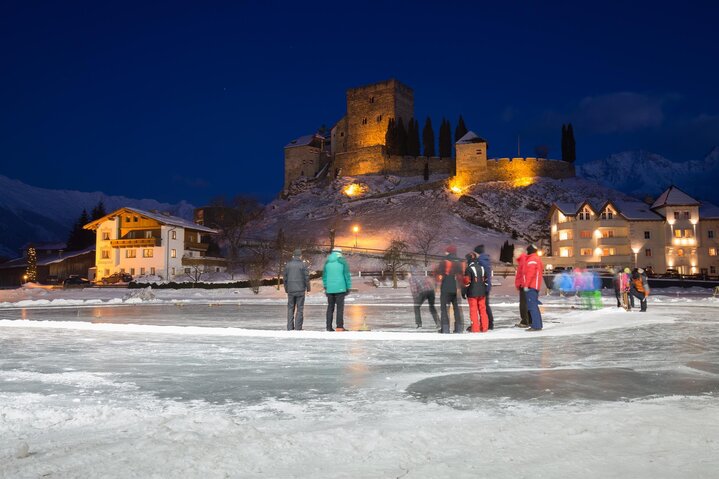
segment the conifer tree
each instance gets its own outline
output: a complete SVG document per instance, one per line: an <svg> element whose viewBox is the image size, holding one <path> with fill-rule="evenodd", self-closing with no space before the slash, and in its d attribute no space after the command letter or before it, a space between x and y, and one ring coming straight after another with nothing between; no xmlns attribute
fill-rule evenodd
<svg viewBox="0 0 719 479"><path fill-rule="evenodd" d="M413 117L410 121L410 126L408 130L407 150L407 154L411 156L416 157L420 156L420 145L418 123Z"/></svg>
<svg viewBox="0 0 719 479"><path fill-rule="evenodd" d="M407 155L407 132L404 125L402 117L400 117L396 124L396 136L397 154L402 156Z"/></svg>
<svg viewBox="0 0 719 479"><path fill-rule="evenodd" d="M567 144L567 129L565 124L562 124L561 137L561 159L564 161L568 161Z"/></svg>
<svg viewBox="0 0 719 479"><path fill-rule="evenodd" d="M576 145L574 137L573 128L572 124L568 122L566 133L567 131L567 149L568 157L567 161L571 163L575 162L576 158Z"/></svg>
<svg viewBox="0 0 719 479"><path fill-rule="evenodd" d="M83 229L83 226L90 222L90 218L86 210L83 209L82 213L72 228L67 241L67 251L76 251L84 249L94 244L95 242L95 234L91 231Z"/></svg>
<svg viewBox="0 0 719 479"><path fill-rule="evenodd" d="M451 157L452 153L452 143L451 126L449 121L443 118L439 133L439 157Z"/></svg>
<svg viewBox="0 0 719 479"><path fill-rule="evenodd" d="M455 129L455 138L454 143L455 143L461 139L468 131L462 116L461 114L459 117L458 123Z"/></svg>
<svg viewBox="0 0 719 479"><path fill-rule="evenodd" d="M393 155L397 154L396 137L396 124L394 118L390 118L388 122L387 129L385 136L385 144L388 154Z"/></svg>
<svg viewBox="0 0 719 479"><path fill-rule="evenodd" d="M105 210L104 204L102 200L100 200L96 206L93 209L91 213L91 221L93 221L99 219L103 217L107 214Z"/></svg>
<svg viewBox="0 0 719 479"><path fill-rule="evenodd" d="M424 156L429 157L435 156L435 144L434 133L430 118L427 117L423 131L422 136L423 148L423 152Z"/></svg>

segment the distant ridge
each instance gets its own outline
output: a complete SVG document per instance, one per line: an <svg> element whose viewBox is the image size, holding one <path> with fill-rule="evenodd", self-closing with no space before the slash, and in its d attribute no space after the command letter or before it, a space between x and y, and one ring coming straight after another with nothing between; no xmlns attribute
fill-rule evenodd
<svg viewBox="0 0 719 479"><path fill-rule="evenodd" d="M101 192L84 192L68 190L56 190L31 186L19 181L0 175L0 256L14 257L19 255L21 246L29 241L46 242L65 241L71 227L85 208L89 213L99 201L103 201L105 208L108 212L124 206L131 206L147 210L167 211L174 215L192 220L194 206L184 201L177 204L164 203L151 199L134 199L121 196L111 196Z"/></svg>

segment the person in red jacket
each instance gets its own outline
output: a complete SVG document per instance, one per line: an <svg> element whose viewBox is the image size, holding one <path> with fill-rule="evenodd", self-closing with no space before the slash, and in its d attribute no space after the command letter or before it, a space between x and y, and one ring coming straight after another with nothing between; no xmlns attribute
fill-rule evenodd
<svg viewBox="0 0 719 479"><path fill-rule="evenodd" d="M540 310L539 309L539 291L541 287L543 279L542 275L544 268L541 260L537 253L537 247L530 244L527 248L527 257L524 269L523 282L523 288L527 297L527 306L531 322L531 327L526 331L539 331L543 328Z"/></svg>
<svg viewBox="0 0 719 479"><path fill-rule="evenodd" d="M527 302L526 293L524 289L524 270L526 263L527 255L524 251L516 258L517 266L515 281L515 286L519 293L520 322L515 324L516 327L525 328L530 327L530 321L527 306Z"/></svg>

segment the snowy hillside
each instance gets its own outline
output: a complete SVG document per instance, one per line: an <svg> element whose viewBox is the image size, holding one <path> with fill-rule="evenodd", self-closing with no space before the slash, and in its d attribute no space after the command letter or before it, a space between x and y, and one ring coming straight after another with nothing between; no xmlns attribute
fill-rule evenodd
<svg viewBox="0 0 719 479"><path fill-rule="evenodd" d="M267 205L265 219L252 225L251 235L260 238L273 238L281 227L288 240L298 243L309 242L328 243L329 231L334 224L337 245L354 246L353 225L359 225L357 243L360 248L386 248L392 237L401 237L411 243L419 229L428 226L440 232L439 240L432 251L440 255L448 243L456 244L461 254L480 243L484 243L493 257L498 258L500 244L507 240L518 245L548 237L548 210L553 201L578 202L586 198L597 201L609 199L631 199L625 194L579 178L559 180L537 177L533 185L517 187L508 182L495 182L479 184L459 197L442 187L429 191L404 191L424 182L420 178L406 178L375 176L337 179L330 187L315 187L308 184L301 185L286 199L279 199ZM342 189L351 182L358 182L368 189L361 200L351 200L342 193ZM513 232L519 238L512 240Z"/></svg>
<svg viewBox="0 0 719 479"><path fill-rule="evenodd" d="M577 175L635 196L652 196L656 198L664 189L673 184L685 190L693 196L715 202L718 198L714 181L719 174L719 147L715 147L703 160L693 160L685 162L674 162L660 155L644 151L629 151L615 154L603 159L577 165Z"/></svg>
<svg viewBox="0 0 719 479"><path fill-rule="evenodd" d="M155 209L170 212L181 217L192 218L193 206L184 202L173 205L150 199L132 199L120 196L109 196L101 192L84 192L65 190L56 190L34 187L0 175L0 254L10 257L18 255L18 248L30 241L44 242L65 241L70 228L84 209L91 210L99 201L103 201L107 212L123 206L132 206L147 210Z"/></svg>

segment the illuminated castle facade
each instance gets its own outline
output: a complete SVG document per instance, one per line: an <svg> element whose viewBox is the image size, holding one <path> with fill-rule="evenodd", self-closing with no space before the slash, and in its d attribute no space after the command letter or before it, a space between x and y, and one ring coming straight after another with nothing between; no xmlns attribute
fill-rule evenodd
<svg viewBox="0 0 719 479"><path fill-rule="evenodd" d="M414 117L414 91L409 87L394 79L385 81L346 90L347 112L332 128L329 137L318 134L304 136L294 140L285 146L285 188L299 178L350 176L378 174L389 174L401 176L422 176L426 166L430 173L455 177L458 182L464 184L491 181L502 181L539 176L558 178L574 177L574 165L563 161L532 158L515 158L487 159L487 142L471 131L456 142L456 158L424 157L389 155L386 148L385 137L390 119L402 120L405 125Z"/></svg>

